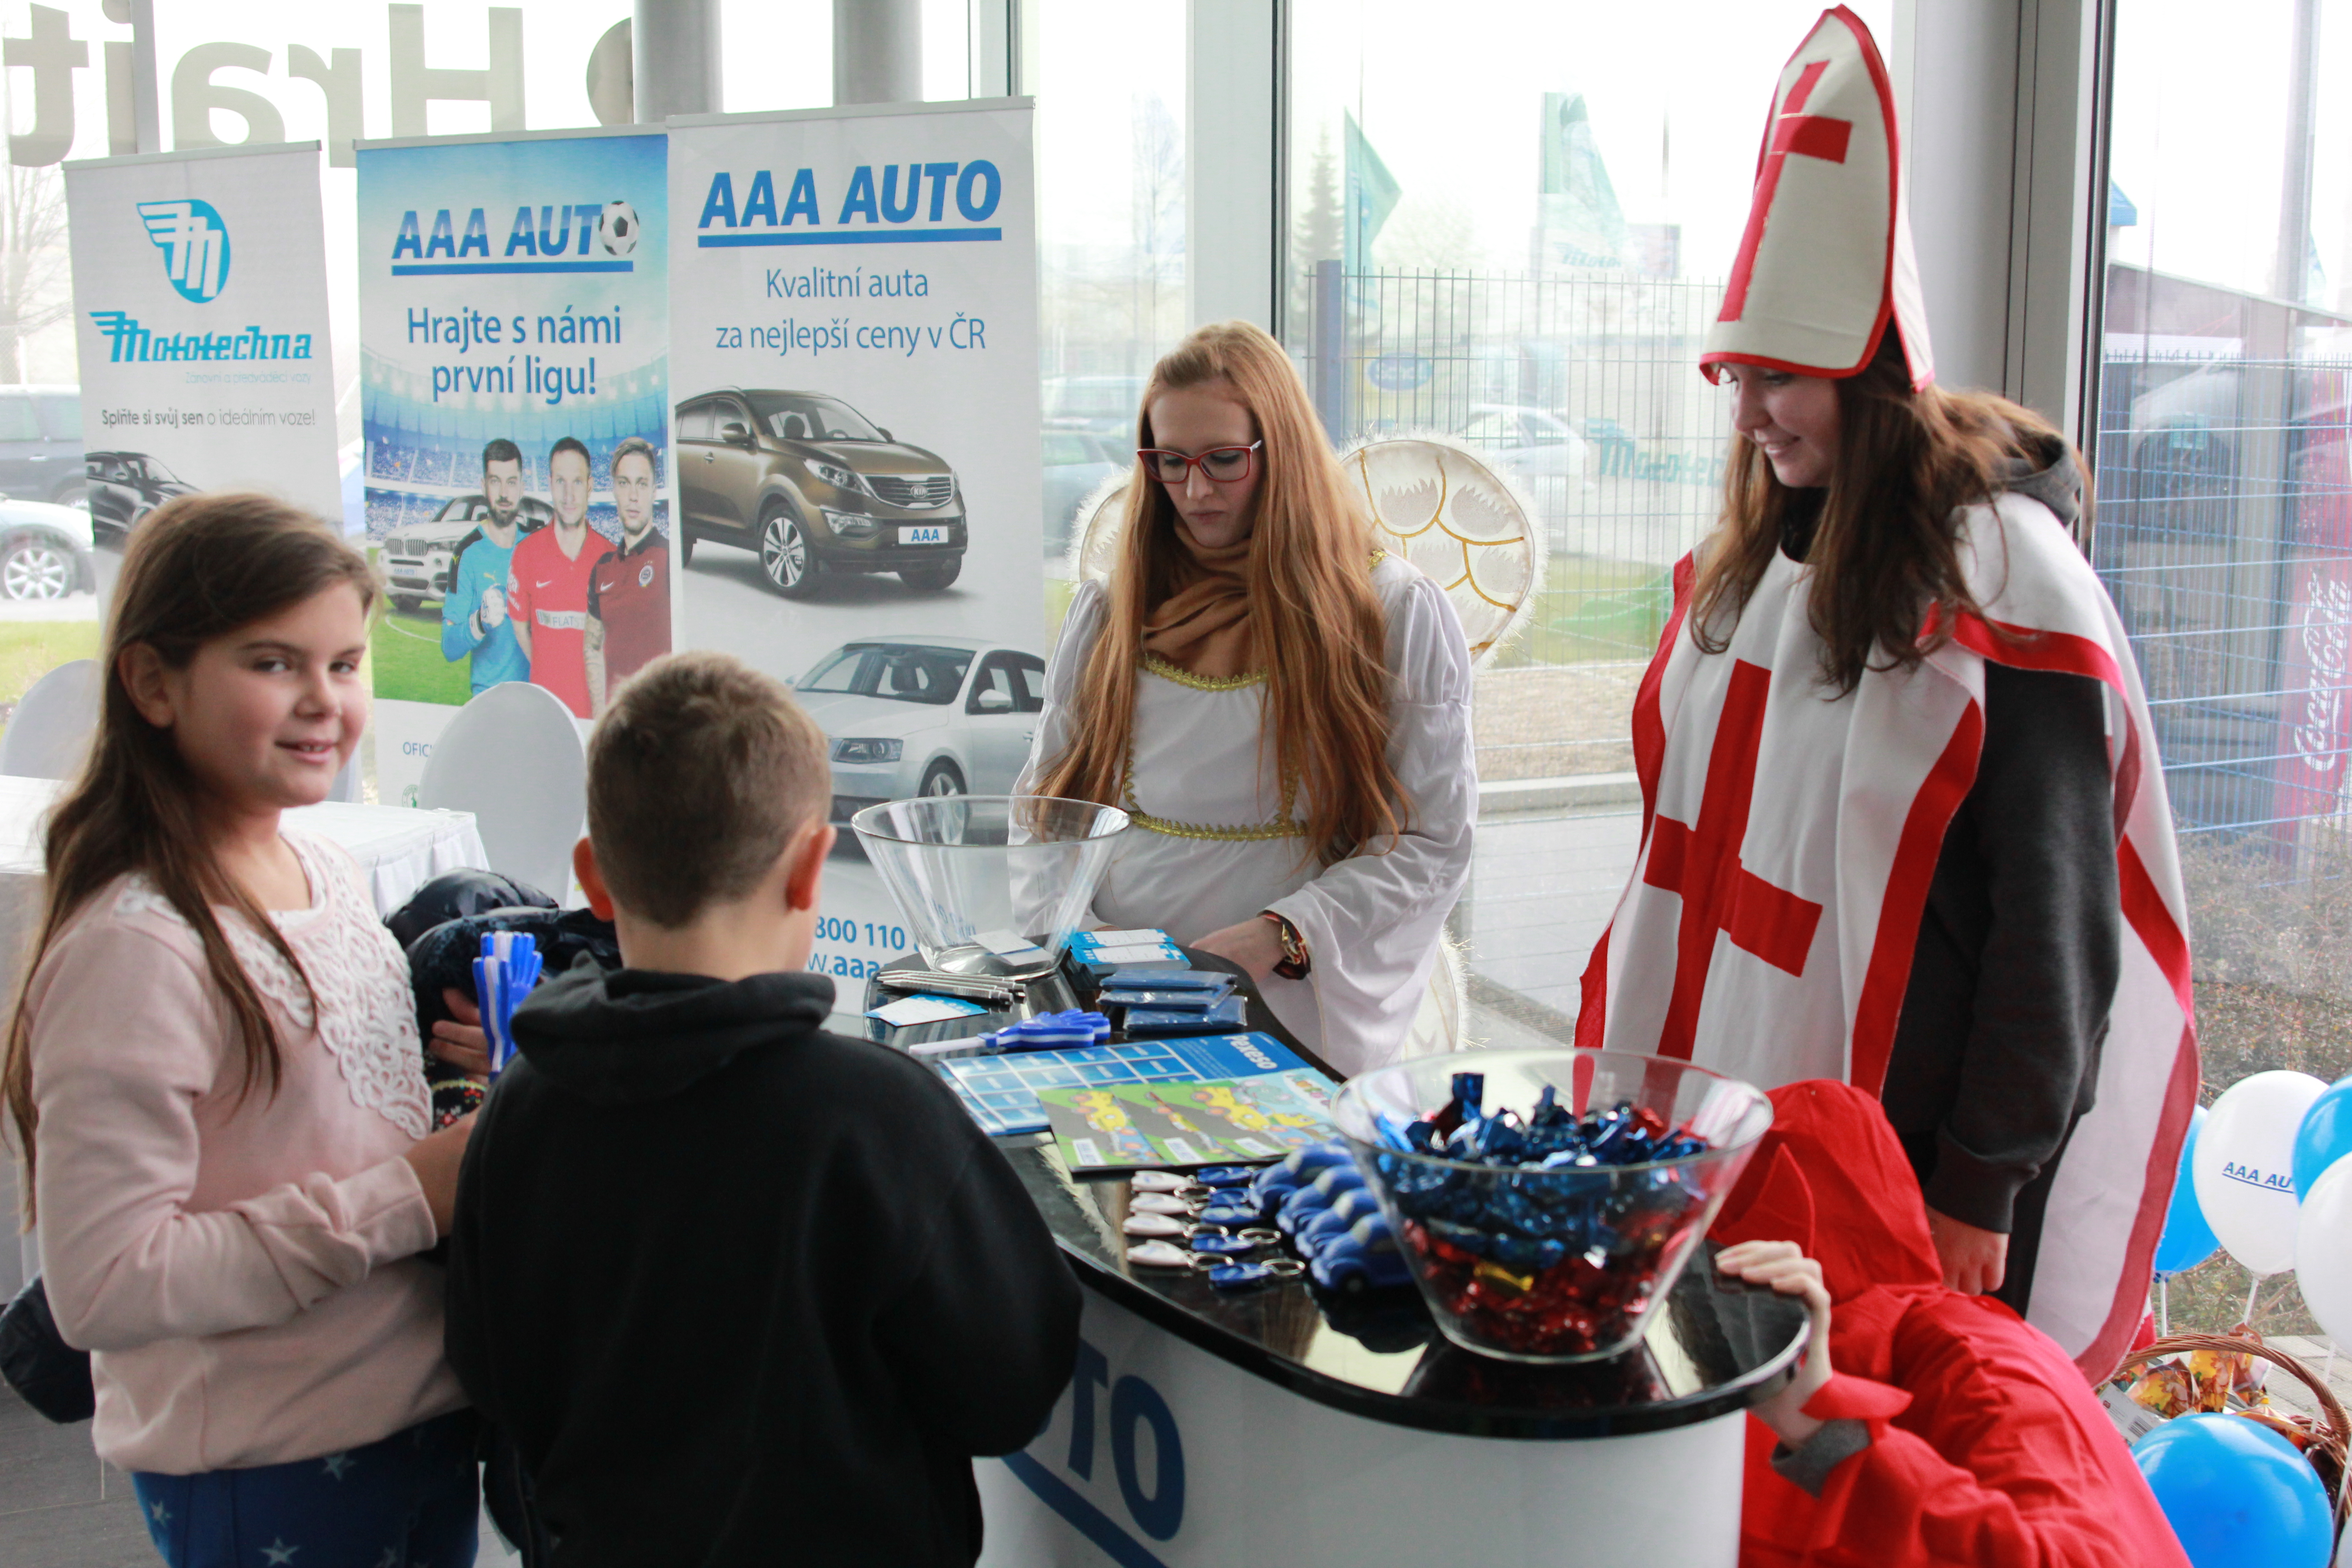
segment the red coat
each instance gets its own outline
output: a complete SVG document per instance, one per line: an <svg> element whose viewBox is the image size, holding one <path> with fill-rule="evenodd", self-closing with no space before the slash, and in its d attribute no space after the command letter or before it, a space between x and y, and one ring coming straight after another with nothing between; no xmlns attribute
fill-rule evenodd
<svg viewBox="0 0 2352 1568"><path fill-rule="evenodd" d="M1818 1500L1770 1468L1774 1434L1750 1418L1740 1561L1756 1568L1809 1563L1847 1568L2189 1568L2188 1561L2111 1421L2070 1358L2002 1303L1944 1289L1917 1183L1876 1101L1843 1083L1810 1079L1772 1091L1777 1121L1710 1235L1719 1244L1764 1238L1797 1241L1821 1261L1834 1306L1831 1348L1835 1374L1804 1408L1819 1419L1858 1418L1871 1426L1871 1446L1834 1467Z"/></svg>

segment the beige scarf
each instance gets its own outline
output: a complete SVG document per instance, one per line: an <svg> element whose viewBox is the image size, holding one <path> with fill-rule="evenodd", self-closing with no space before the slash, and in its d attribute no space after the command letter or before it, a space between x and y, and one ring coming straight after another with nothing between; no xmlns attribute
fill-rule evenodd
<svg viewBox="0 0 2352 1568"><path fill-rule="evenodd" d="M1215 548L1199 545L1179 520L1174 531L1181 549L1173 563L1172 591L1148 612L1143 629L1144 651L1190 673L1209 679L1223 679L1256 673L1248 574L1251 539Z"/></svg>

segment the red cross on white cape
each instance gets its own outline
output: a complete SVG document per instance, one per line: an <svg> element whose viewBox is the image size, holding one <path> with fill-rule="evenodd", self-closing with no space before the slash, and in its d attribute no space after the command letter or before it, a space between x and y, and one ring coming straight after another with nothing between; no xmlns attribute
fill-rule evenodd
<svg viewBox="0 0 2352 1568"><path fill-rule="evenodd" d="M2106 687L2125 952L2092 1110L2067 1144L2050 1194L2028 1316L2094 1375L2112 1370L2144 1310L2151 1261L2198 1081L2182 890L2168 808L2144 695L2113 605L2057 519L2037 500L2007 494L1965 514L1964 563L1983 617L1965 616L1949 640L1910 671L1871 669L1841 699L1819 682L1821 644L1807 615L1811 570L1775 553L1722 654L1702 655L1684 628L1695 567L1688 556L1675 569L1673 615L1637 694L1632 729L1645 823L1635 869L1586 973L1577 1044L1680 1057L1768 1088L1808 1078L1838 1078L1876 1094L1885 1078L1925 905L1946 829L1974 781L1982 744L1986 662L2089 676Z"/></svg>

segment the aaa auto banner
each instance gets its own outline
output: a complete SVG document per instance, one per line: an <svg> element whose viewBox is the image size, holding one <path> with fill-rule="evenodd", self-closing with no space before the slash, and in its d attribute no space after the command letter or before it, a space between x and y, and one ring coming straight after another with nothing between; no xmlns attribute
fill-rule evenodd
<svg viewBox="0 0 2352 1568"><path fill-rule="evenodd" d="M1032 113L1026 100L675 120L670 124L677 429L686 643L727 650L788 681L829 738L836 822L864 805L925 793L1006 794L1024 762L1042 700L1043 538ZM912 946L872 868L845 846L829 870L815 968L853 980Z"/></svg>
<svg viewBox="0 0 2352 1568"><path fill-rule="evenodd" d="M584 723L626 677L670 646L667 151L659 132L603 132L362 143L357 156L365 519L392 595L373 645L379 788L385 802L407 804L452 709L499 682L528 680L546 689Z"/></svg>
<svg viewBox="0 0 2352 1568"><path fill-rule="evenodd" d="M88 501L97 539L119 538L146 512L177 495L213 489L265 490L341 523L318 143L107 158L66 164Z"/></svg>

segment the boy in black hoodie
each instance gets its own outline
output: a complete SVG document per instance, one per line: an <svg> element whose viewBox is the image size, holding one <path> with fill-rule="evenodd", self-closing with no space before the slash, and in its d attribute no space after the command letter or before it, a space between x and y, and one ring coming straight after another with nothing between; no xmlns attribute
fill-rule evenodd
<svg viewBox="0 0 2352 1568"><path fill-rule="evenodd" d="M450 1254L446 1352L467 1393L516 1442L562 1568L680 1563L970 1565L982 1535L970 1458L1017 1450L1039 1430L1073 1369L1079 1312L1078 1288L1013 1170L927 1068L884 1047L824 1033L834 985L806 972L827 850L830 778L823 736L781 685L723 656L695 653L658 660L623 689L588 747L588 829L575 865L593 908L616 921L625 969L605 973L588 962L542 984L513 1020L520 1053L483 1110L463 1167Z"/></svg>

